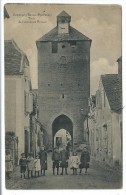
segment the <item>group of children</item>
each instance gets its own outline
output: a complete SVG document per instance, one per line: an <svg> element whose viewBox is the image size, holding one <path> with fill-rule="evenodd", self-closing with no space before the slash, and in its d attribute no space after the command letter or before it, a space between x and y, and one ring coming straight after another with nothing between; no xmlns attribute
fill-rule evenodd
<svg viewBox="0 0 126 195"><path fill-rule="evenodd" d="M77 169L80 169L80 175L81 173L83 168L85 168L85 173L87 173L87 170L89 167L90 156L88 151L86 147L85 147L81 153L81 156L79 157L76 152L73 152L72 155L67 151L65 147L60 151L58 147L55 147L52 153L52 158L53 164L52 169L53 167L53 175L55 175L55 167L57 170L57 175L59 175L59 167L60 169L61 167L61 172L60 174L63 175L65 169L65 173L67 176L68 160L69 162L69 168L73 170L73 174L76 175L77 175ZM39 154L36 155L36 158L33 157L33 153L29 153L27 158L25 157L25 153L22 153L19 162L20 168L21 178L26 178L26 171L27 173L27 177L29 178L35 176L35 177L40 175L39 174L41 171L41 175L45 175L45 170L47 170L47 152L45 151L45 147L43 146L40 151ZM7 150L6 152L6 174L7 178L10 178L9 173L10 172L12 171L12 161L10 153Z"/></svg>
<svg viewBox="0 0 126 195"><path fill-rule="evenodd" d="M20 168L21 178L25 178L27 176L25 175L27 170L28 175L28 178L39 175L40 169L41 171L41 166L39 156L40 155L36 155L36 157L34 160L33 155L34 154L30 153L29 154L27 158L25 157L25 153L23 153L22 152L21 157L19 161ZM35 175L32 174L36 173L35 174Z"/></svg>
<svg viewBox="0 0 126 195"><path fill-rule="evenodd" d="M63 168L62 169L61 175L63 175L64 171L65 168L65 173L67 176L68 161L69 159L69 165L70 169L74 170L73 171L73 174L76 175L77 175L77 170L80 169L80 172L79 173L81 174L83 168L85 168L85 174L87 174L87 170L89 167L90 156L88 151L86 146L81 153L81 157L80 157L76 154L78 153L74 151L71 156L69 154L67 150L65 150L65 147L60 153L58 149L59 148L55 148L52 155L53 165L53 176L55 173L55 168L57 168L57 176L59 173L59 167Z"/></svg>
<svg viewBox="0 0 126 195"><path fill-rule="evenodd" d="M25 157L25 153L23 153L22 152L21 157L19 161L20 168L21 178L25 178L26 170L28 174L28 178L35 176L39 176L40 171L41 171L41 175L45 176L45 170L47 170L47 153L45 149L45 146L42 146L39 153L36 156L36 158L33 157L33 153L29 153L27 158Z"/></svg>

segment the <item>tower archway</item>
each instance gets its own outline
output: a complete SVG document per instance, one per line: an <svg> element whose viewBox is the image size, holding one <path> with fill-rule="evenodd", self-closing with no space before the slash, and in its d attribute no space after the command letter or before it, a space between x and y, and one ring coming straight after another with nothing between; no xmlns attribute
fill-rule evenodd
<svg viewBox="0 0 126 195"><path fill-rule="evenodd" d="M64 137L63 137L66 130L66 142L68 138L68 142L70 139L72 146L73 144L73 123L70 118L63 114L62 114L60 115L56 118L54 120L52 124L52 144L53 148L54 148L56 139L56 133L58 136L58 132L60 133L60 137L57 137L58 138L60 138L61 143L63 139L64 141Z"/></svg>

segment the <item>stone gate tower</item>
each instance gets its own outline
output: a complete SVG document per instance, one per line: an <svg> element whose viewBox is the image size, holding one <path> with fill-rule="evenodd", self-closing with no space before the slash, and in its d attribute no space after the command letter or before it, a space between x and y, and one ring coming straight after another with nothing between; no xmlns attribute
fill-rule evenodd
<svg viewBox="0 0 126 195"><path fill-rule="evenodd" d="M90 39L69 25L71 21L71 16L64 11L57 16L57 26L49 32L36 41L38 53L38 82L39 114L39 118L46 132L45 144L49 146L53 144L53 138L56 132L61 129L66 129L70 133L72 138L73 144L79 144L84 142L84 126L83 124L85 116L88 112L88 99L90 96L90 53L91 39ZM83 107L83 114L81 111Z"/></svg>

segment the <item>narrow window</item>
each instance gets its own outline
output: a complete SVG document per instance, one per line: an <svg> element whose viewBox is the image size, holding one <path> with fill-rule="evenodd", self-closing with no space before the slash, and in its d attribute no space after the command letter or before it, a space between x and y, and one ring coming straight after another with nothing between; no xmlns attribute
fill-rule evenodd
<svg viewBox="0 0 126 195"><path fill-rule="evenodd" d="M57 53L58 49L58 43L56 42L52 42L52 53Z"/></svg>
<svg viewBox="0 0 126 195"><path fill-rule="evenodd" d="M62 98L64 99L64 94L62 94Z"/></svg>

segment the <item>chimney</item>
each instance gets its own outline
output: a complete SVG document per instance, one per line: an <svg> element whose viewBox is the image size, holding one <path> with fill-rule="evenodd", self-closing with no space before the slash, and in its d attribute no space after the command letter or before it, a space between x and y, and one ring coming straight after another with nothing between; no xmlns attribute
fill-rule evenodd
<svg viewBox="0 0 126 195"><path fill-rule="evenodd" d="M121 76L122 76L122 55L121 57L117 59L118 65L118 75Z"/></svg>

